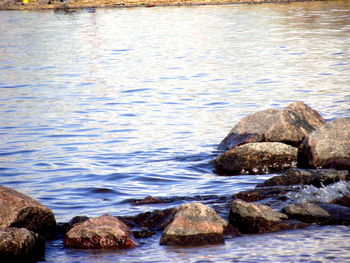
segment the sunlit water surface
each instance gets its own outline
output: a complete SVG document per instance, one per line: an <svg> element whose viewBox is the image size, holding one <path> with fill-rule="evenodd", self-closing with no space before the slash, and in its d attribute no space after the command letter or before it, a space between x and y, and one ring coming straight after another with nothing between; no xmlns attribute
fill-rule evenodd
<svg viewBox="0 0 350 263"><path fill-rule="evenodd" d="M32 196L53 210L59 223L78 215L98 216L107 213L114 215L134 215L140 212L174 205L131 206L130 200L150 195L163 197L208 195L229 196L242 190L250 189L271 175L253 176L221 177L216 175L210 162L218 154L216 147L235 123L243 116L267 108L281 108L296 100L301 100L317 110L328 120L350 115L350 1L334 1L305 3L219 6L81 10L75 12L23 11L0 11L0 183ZM225 245L186 249L158 246L159 235L141 241L138 248L125 251L91 251L64 249L61 239L48 242L45 259L50 262L265 262L343 262L350 261L350 227L313 227L308 229L264 235L245 236L226 240Z"/></svg>

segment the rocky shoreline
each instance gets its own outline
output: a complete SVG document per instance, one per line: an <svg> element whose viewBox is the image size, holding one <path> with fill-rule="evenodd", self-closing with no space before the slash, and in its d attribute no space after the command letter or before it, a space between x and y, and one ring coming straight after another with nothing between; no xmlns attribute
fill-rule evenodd
<svg viewBox="0 0 350 263"><path fill-rule="evenodd" d="M130 205L142 205L185 202L185 204L166 209L151 211L128 217L121 217L108 215L92 218L81 216L74 217L70 222L56 223L54 215L51 210L29 197L7 187L0 186L0 201L2 208L0 212L0 258L33 260L42 257L45 246L45 240L54 238L62 240L64 247L98 249L142 249L137 240L141 238L145 239L156 234L160 235L159 244L171 246L201 246L211 244L222 244L228 239L243 235L258 234L305 228L311 224L328 225L350 225L350 118L339 118L326 123L319 113L301 102L295 102L280 110L267 110L247 116L235 125L220 145L224 152L215 159L216 168L227 175L243 174L280 173L258 185L253 189L228 196L167 197L163 198L147 197L143 199L130 201ZM324 189L328 187L336 188L337 184L342 184L346 188L337 192L333 199L312 201L298 198L302 192L312 188L322 197Z"/></svg>
<svg viewBox="0 0 350 263"><path fill-rule="evenodd" d="M251 4L274 3L284 3L297 2L316 1L314 0L99 0L95 1L93 0L0 0L0 10L68 10L73 11L77 9L92 8L122 8L145 7L168 6L187 6L210 5L218 5L241 4Z"/></svg>

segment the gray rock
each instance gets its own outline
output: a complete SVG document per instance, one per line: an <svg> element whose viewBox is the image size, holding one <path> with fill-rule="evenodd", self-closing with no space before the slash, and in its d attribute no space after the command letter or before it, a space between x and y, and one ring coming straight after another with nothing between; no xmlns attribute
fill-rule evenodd
<svg viewBox="0 0 350 263"><path fill-rule="evenodd" d="M301 167L322 168L333 168L337 169L350 170L350 118L339 118L318 128L318 129L308 135L300 146L298 156L298 162Z"/></svg>
<svg viewBox="0 0 350 263"><path fill-rule="evenodd" d="M221 154L216 159L216 166L219 172L222 171L234 174L263 174L283 171L289 168L297 166L297 148L291 146L283 143L275 142L261 142L259 143L250 143L239 146Z"/></svg>
<svg viewBox="0 0 350 263"><path fill-rule="evenodd" d="M312 185L317 187L321 187L327 185L337 182L350 180L350 175L349 171L345 170L323 169L303 169L291 168L286 171L284 175L278 176L273 177L267 180L262 183L257 185L257 187L278 186L303 185Z"/></svg>
<svg viewBox="0 0 350 263"><path fill-rule="evenodd" d="M161 245L173 245L188 246L224 243L223 236L224 227L228 225L226 221L217 215L215 211L207 206L200 203L192 203L183 205L177 208L173 219L163 232L160 242Z"/></svg>
<svg viewBox="0 0 350 263"><path fill-rule="evenodd" d="M301 224L293 222L285 221L288 217L284 214L273 210L273 209L268 206L258 204L248 203L241 200L232 200L231 207L229 215L229 223L238 228L241 233L253 234L254 233L264 233L280 231L290 229L296 229L307 226L305 224Z"/></svg>
<svg viewBox="0 0 350 263"><path fill-rule="evenodd" d="M0 185L0 228L13 227L22 227L40 234L45 237L51 236L54 232L56 227L56 223L54 215L51 210L30 197L16 191L12 189Z"/></svg>
<svg viewBox="0 0 350 263"><path fill-rule="evenodd" d="M43 253L44 248L43 244L43 240L35 233L24 228L2 228L0 231L0 259L8 261L12 261L23 260L24 263L26 260L35 259L35 257Z"/></svg>
<svg viewBox="0 0 350 263"><path fill-rule="evenodd" d="M91 218L83 222L75 224L66 234L64 240L65 246L75 248L102 249L124 249L131 248L135 247L135 243L133 240L132 234L127 226L123 222L116 218L110 215L105 215L95 218Z"/></svg>
<svg viewBox="0 0 350 263"><path fill-rule="evenodd" d="M320 114L302 102L294 102L281 110L269 109L249 115L240 120L239 123L234 126L224 140L220 144L218 148L222 150L227 150L246 143L266 141L267 142L283 142L295 146L299 145L307 134L311 132L324 123L324 121Z"/></svg>
<svg viewBox="0 0 350 263"><path fill-rule="evenodd" d="M283 208L283 212L287 214L291 218L297 219L304 222L322 224L331 224L350 225L350 208L334 204L317 203L300 203L296 204L291 204Z"/></svg>

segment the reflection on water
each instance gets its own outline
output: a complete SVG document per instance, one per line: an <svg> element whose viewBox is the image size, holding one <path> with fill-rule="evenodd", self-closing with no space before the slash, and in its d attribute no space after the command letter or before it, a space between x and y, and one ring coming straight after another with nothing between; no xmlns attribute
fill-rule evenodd
<svg viewBox="0 0 350 263"><path fill-rule="evenodd" d="M73 13L2 11L0 18L0 182L31 196L53 209L59 222L81 214L92 216L108 213L115 215L129 215L160 207L156 206L132 207L126 200L144 197L148 195L161 196L229 195L250 188L269 176L220 177L214 174L210 161L217 155L216 146L240 117L262 109L283 107L292 101L301 100L321 112L326 119L349 116L350 92L350 1L330 1L305 3L279 4L119 9L98 9L94 14L84 9ZM170 254L189 262L203 260L224 261L301 261L313 257L317 260L326 260L330 257L342 262L346 257L340 250L350 251L335 241L345 237L349 229L340 227L334 234L322 230L298 231L261 237L251 236L228 240L225 246L216 246L203 250L175 250L157 246L159 236L154 236L154 244L144 244L152 253L153 259L140 250L106 253L58 249L62 244L57 241L50 243L47 253L47 260L65 262L77 257L82 261L117 261L121 255L125 261L137 261L139 255L145 261L167 261ZM331 252L323 253L327 245L316 240L327 238ZM268 239L272 246L260 247L260 238ZM304 250L303 235L310 235ZM298 248L290 244L296 241Z"/></svg>

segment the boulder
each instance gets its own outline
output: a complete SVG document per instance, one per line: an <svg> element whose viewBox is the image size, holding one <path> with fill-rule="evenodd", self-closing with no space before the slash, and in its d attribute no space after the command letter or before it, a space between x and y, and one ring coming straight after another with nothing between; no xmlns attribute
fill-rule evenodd
<svg viewBox="0 0 350 263"><path fill-rule="evenodd" d="M75 248L102 249L124 249L131 248L135 247L135 243L133 240L132 234L127 226L123 222L116 218L110 215L105 215L95 218L91 218L83 222L76 224L67 232L65 236L64 241L65 246Z"/></svg>
<svg viewBox="0 0 350 263"><path fill-rule="evenodd" d="M288 218L285 214L275 211L268 206L264 205L245 202L241 200L232 200L231 207L229 215L229 223L238 228L241 233L251 234L256 233L264 233L280 231L290 229L296 229L307 226L305 224L301 224L293 222L283 221Z"/></svg>
<svg viewBox="0 0 350 263"><path fill-rule="evenodd" d="M173 219L163 232L160 242L161 245L197 246L199 245L216 244L224 243L223 237L224 227L228 225L226 221L217 215L215 211L207 206L199 203L184 204L177 208Z"/></svg>
<svg viewBox="0 0 350 263"><path fill-rule="evenodd" d="M350 208L334 204L317 203L300 203L296 204L291 204L283 208L283 212L287 214L291 218L293 218L304 222L322 224L331 224L350 225Z"/></svg>
<svg viewBox="0 0 350 263"><path fill-rule="evenodd" d="M255 142L283 142L295 146L299 145L307 134L311 132L324 123L324 121L320 114L302 102L294 102L281 110L271 109L264 110L247 116L240 120L239 123L234 126L224 140L220 144L218 148L222 150L231 149L239 145Z"/></svg>
<svg viewBox="0 0 350 263"><path fill-rule="evenodd" d="M45 237L48 237L53 235L55 231L56 225L55 217L51 210L30 197L16 191L7 187L0 185L0 228L13 227L25 228L32 231L40 234Z"/></svg>
<svg viewBox="0 0 350 263"><path fill-rule="evenodd" d="M44 253L44 243L42 239L35 233L24 228L2 228L0 231L0 259L5 260L5 262L16 262L22 260L24 262L27 260L34 259L40 255Z"/></svg>
<svg viewBox="0 0 350 263"><path fill-rule="evenodd" d="M350 118L340 118L323 125L313 132L308 135L300 146L298 154L298 166L306 168L310 167L313 168L332 168L346 170L350 170Z"/></svg>
<svg viewBox="0 0 350 263"><path fill-rule="evenodd" d="M275 142L260 142L258 143L250 143L236 147L219 155L215 161L217 169L219 173L226 172L232 174L263 174L283 171L289 168L297 166L297 148L291 146L283 143Z"/></svg>
<svg viewBox="0 0 350 263"><path fill-rule="evenodd" d="M267 180L262 183L257 185L257 187L278 186L303 185L312 185L317 187L321 187L337 182L350 180L350 175L349 171L345 170L323 169L302 169L292 168L285 171L284 175L278 176L273 177Z"/></svg>

